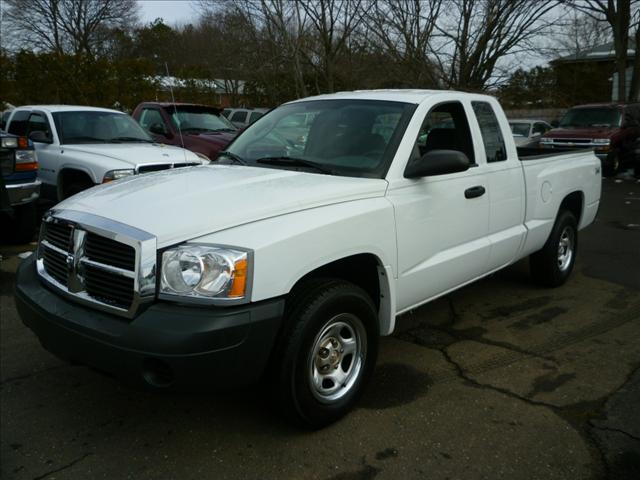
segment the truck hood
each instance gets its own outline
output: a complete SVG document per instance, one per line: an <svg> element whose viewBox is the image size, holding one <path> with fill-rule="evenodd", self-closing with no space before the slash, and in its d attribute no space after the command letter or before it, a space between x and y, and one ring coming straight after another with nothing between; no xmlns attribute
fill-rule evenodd
<svg viewBox="0 0 640 480"><path fill-rule="evenodd" d="M591 128L559 128L553 129L545 133L544 138L555 138L578 139L609 138L614 135L617 127L595 127Z"/></svg>
<svg viewBox="0 0 640 480"><path fill-rule="evenodd" d="M223 147L227 145L238 135L239 131L221 131L217 132L195 133L190 133L186 134L192 139L195 139L210 144L218 146Z"/></svg>
<svg viewBox="0 0 640 480"><path fill-rule="evenodd" d="M197 156L191 152L178 147L171 146L154 143L123 143L121 144L93 144L63 145L62 148L68 152L74 152L102 156L117 160L128 164L133 167L146 164L171 163L189 163L200 160Z"/></svg>
<svg viewBox="0 0 640 480"><path fill-rule="evenodd" d="M145 175L128 177L121 180L92 188L61 202L54 208L91 213L146 231L157 237L158 247L166 246L247 223L298 211L348 201L381 196L385 194L387 182L382 179L344 177L277 169L227 165L209 165L162 171Z"/></svg>

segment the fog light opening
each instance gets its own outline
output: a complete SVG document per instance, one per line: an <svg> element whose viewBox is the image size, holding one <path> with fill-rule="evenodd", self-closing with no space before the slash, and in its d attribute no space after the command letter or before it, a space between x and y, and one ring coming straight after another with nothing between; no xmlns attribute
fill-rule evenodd
<svg viewBox="0 0 640 480"><path fill-rule="evenodd" d="M148 358L143 361L143 377L146 382L153 387L160 388L165 388L170 387L174 380L174 376L173 372L167 363L161 360L150 358Z"/></svg>

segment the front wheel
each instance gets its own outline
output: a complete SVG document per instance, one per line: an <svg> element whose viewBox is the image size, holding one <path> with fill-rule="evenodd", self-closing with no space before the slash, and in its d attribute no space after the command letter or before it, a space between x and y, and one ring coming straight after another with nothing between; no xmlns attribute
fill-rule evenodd
<svg viewBox="0 0 640 480"><path fill-rule="evenodd" d="M369 296L358 286L342 280L313 281L292 296L292 305L287 307L287 329L283 332L282 345L278 352L279 360L276 386L276 398L285 415L297 423L310 428L321 428L341 418L353 407L373 373L377 356L379 331L376 310Z"/></svg>
<svg viewBox="0 0 640 480"><path fill-rule="evenodd" d="M611 154L605 161L603 165L603 175L606 177L610 177L614 176L619 172L620 168L620 157L616 154Z"/></svg>
<svg viewBox="0 0 640 480"><path fill-rule="evenodd" d="M549 237L542 249L530 256L530 270L535 281L544 286L551 287L556 287L564 284L570 275L574 265L577 253L578 243L577 222L575 216L570 212L565 210L560 212Z"/></svg>

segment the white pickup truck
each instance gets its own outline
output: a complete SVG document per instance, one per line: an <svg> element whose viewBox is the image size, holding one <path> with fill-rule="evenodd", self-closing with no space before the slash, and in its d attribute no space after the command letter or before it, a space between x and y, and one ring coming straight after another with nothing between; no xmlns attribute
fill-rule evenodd
<svg viewBox="0 0 640 480"><path fill-rule="evenodd" d="M208 158L181 148L158 144L128 115L115 110L91 107L59 105L31 105L14 109L7 123L7 132L27 137L34 143L39 161L38 177L42 183L42 196L51 200L58 201L98 184L109 182L126 176L185 166L199 165L210 162Z"/></svg>
<svg viewBox="0 0 640 480"><path fill-rule="evenodd" d="M249 383L266 376L279 404L289 416L307 426L320 427L337 419L351 409L374 371L380 335L391 335L399 315L530 255L533 278L550 288L566 282L576 259L579 230L592 223L598 209L601 189L600 163L591 151L519 157L505 115L493 97L448 91L396 90L337 93L294 101L273 110L245 130L215 164L127 178L66 199L47 214L36 254L22 264L17 274L16 301L23 320L38 336L46 348L62 357L104 370L126 381L159 389L222 388ZM302 116L307 129L294 144L283 131Z"/></svg>

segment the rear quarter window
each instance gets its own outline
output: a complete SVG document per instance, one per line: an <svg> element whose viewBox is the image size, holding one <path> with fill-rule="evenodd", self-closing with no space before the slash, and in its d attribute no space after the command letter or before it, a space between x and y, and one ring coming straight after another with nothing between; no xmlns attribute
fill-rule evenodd
<svg viewBox="0 0 640 480"><path fill-rule="evenodd" d="M502 161L507 159L505 143L497 118L493 109L489 103L476 101L471 103L480 128L486 155L487 163Z"/></svg>

